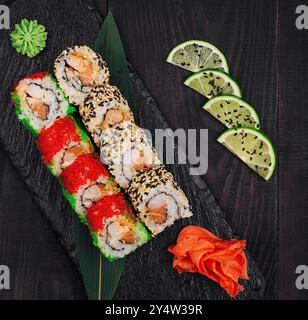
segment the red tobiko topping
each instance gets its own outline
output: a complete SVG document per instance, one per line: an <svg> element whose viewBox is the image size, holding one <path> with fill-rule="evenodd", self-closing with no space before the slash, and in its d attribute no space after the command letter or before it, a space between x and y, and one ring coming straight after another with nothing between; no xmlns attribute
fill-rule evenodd
<svg viewBox="0 0 308 320"><path fill-rule="evenodd" d="M29 76L25 77L25 79L39 79L43 78L49 74L48 72L38 72L36 73L35 73Z"/></svg>
<svg viewBox="0 0 308 320"><path fill-rule="evenodd" d="M57 153L62 150L72 142L78 142L81 140L79 135L77 129L76 125L71 117L68 117L56 120L53 125L47 128L43 128L38 138L38 146L40 150L44 163L48 164Z"/></svg>
<svg viewBox="0 0 308 320"><path fill-rule="evenodd" d="M115 195L107 196L99 201L88 209L87 218L89 224L92 231L97 232L104 229L106 219L107 219L115 215L121 215L128 214L132 217L132 213L130 208L127 204L125 200L124 195L120 193Z"/></svg>
<svg viewBox="0 0 308 320"><path fill-rule="evenodd" d="M41 79L50 74L47 72L39 72L34 74L33 74L22 79L17 83L13 89L13 91L16 91L17 87L19 86L20 82L26 79Z"/></svg>
<svg viewBox="0 0 308 320"><path fill-rule="evenodd" d="M222 240L207 230L196 226L186 226L179 234L176 245L170 246L167 250L174 255L173 266L179 273L186 272L199 273L217 282L220 286L226 290L232 298L245 288L239 284L239 279L243 279L248 280L247 267L247 260L244 251L246 244L246 240Z"/></svg>
<svg viewBox="0 0 308 320"><path fill-rule="evenodd" d="M94 154L84 154L86 155L81 155L70 165L63 170L61 177L64 186L67 191L71 194L76 193L80 187L84 185L88 182L95 182L98 178L102 176L109 177L109 173L105 167L102 163L98 155Z"/></svg>

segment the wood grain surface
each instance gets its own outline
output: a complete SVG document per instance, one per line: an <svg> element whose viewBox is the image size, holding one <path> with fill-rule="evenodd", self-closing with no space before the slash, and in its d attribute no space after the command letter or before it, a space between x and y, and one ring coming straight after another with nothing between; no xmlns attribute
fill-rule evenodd
<svg viewBox="0 0 308 320"><path fill-rule="evenodd" d="M172 128L209 128L209 168L205 179L225 212L235 231L240 237L248 240L248 247L265 275L268 283L265 294L269 297L277 295L278 257L277 247L278 227L277 204L277 179L276 175L267 183L254 174L236 158L215 141L224 128L200 107L207 101L203 97L182 85L183 80L190 74L165 62L166 55L176 44L189 39L204 39L218 46L225 54L229 62L232 75L236 77L246 100L253 104L260 116L262 129L277 143L277 70L276 57L277 35L277 3L273 1L166 1L145 1L141 0L129 1L110 0L109 8L113 13L119 29L128 59L134 66L149 90L155 98L162 112Z"/></svg>
<svg viewBox="0 0 308 320"><path fill-rule="evenodd" d="M0 225L0 263L9 266L11 275L11 290L0 290L0 299L85 299L86 295L80 275L72 261L64 248L60 243L54 231L34 201L33 195L28 189L20 177L5 153L0 149Z"/></svg>
<svg viewBox="0 0 308 320"><path fill-rule="evenodd" d="M173 0L163 1L128 1L110 0L107 5L115 15L129 61L133 64L155 98L163 113L173 128L208 128L210 141L209 148L209 169L205 179L225 213L234 230L239 236L248 240L248 248L267 279L264 298L297 299L308 299L308 290L297 290L295 286L295 269L299 264L308 264L307 177L307 103L305 96L307 89L307 66L305 62L308 52L307 31L295 29L295 8L302 3L292 0L262 1L258 0L190 1ZM166 54L174 46L182 41L195 38L207 40L217 45L227 56L232 74L238 81L243 91L243 97L254 106L260 116L262 129L270 136L277 150L278 166L276 173L269 183L265 183L256 176L236 158L226 152L215 140L223 127L199 107L205 102L200 95L183 87L181 83L188 73L163 62Z"/></svg>
<svg viewBox="0 0 308 320"><path fill-rule="evenodd" d="M295 26L295 9L300 3L296 1L279 1L279 32L278 51L279 107L278 129L279 135L279 244L278 250L279 254L278 266L279 274L279 287L278 298L284 298L288 297L308 300L308 290L298 290L294 284L295 272L296 267L300 265L308 265L308 252L307 248L308 240L308 136L308 102L306 97L308 90L308 67L307 63L308 45L308 35L307 30L297 30Z"/></svg>
<svg viewBox="0 0 308 320"><path fill-rule="evenodd" d="M110 8L115 18L128 59L134 67L172 128L208 128L210 141L209 148L209 170L204 178L227 217L238 237L248 239L248 248L267 280L264 298L308 299L308 292L295 289L295 269L298 264L308 264L307 243L308 239L307 202L307 116L305 95L307 91L307 31L300 31L295 28L295 9L298 1L232 0L201 1L161 0L136 0L132 1L116 0L96 0L97 4L104 16ZM230 154L214 140L224 128L199 107L206 101L202 97L181 85L188 73L164 62L167 52L178 43L191 38L204 39L217 45L227 56L232 74L238 81L245 97L257 110L261 118L262 129L271 137L278 151L279 167L271 181L266 183L257 177L237 159ZM51 222L44 219L10 163L2 152L1 163L0 254L19 276L12 298L83 298L85 293L79 278L65 252L48 226ZM96 38L85 40L89 30L97 30L97 26L89 24L86 10L79 11L78 5L71 7L63 5L63 10L55 13L53 6L56 0L36 10L48 10L49 22L44 22L52 31L58 14L62 22L69 14L81 17L76 24L51 35L49 45L56 46L60 50L71 43L61 43L62 31L65 38L69 32L87 25L87 32L77 33L75 38L70 34L72 41L92 41ZM12 79L26 75L31 70L36 71L33 62L23 59L14 70L15 74L1 72L1 80L5 87L2 92L6 92L12 84ZM9 72L13 68L14 60L8 58L16 54L9 44L1 41L3 62ZM18 1L25 3L14 7L20 16L35 18L30 5L31 1ZM122 282L115 297L128 297L129 293ZM51 59L46 52L41 67L46 67ZM26 214L31 214L30 223L20 223ZM55 255L51 263L45 248ZM41 230L45 230L46 238L36 234ZM7 31L0 31L0 38L7 37ZM25 177L35 176L35 172L25 172ZM12 9L12 25L17 15ZM13 191L19 195L18 201L14 201ZM188 288L193 283L190 278L185 283ZM165 298L167 293L162 293L154 298ZM1 94L1 109L6 98ZM40 264L35 264L37 255L41 257ZM92 12L91 17L100 21L99 17ZM27 136L26 145L34 143ZM51 182L53 192L58 188ZM7 295L0 291L0 298Z"/></svg>

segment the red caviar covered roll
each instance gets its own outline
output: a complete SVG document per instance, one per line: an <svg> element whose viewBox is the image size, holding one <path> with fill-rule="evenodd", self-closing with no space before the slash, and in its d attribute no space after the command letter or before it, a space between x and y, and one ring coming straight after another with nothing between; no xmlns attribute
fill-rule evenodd
<svg viewBox="0 0 308 320"><path fill-rule="evenodd" d="M150 240L151 236L150 234L141 222L133 216L131 209L127 204L122 193L116 194L105 197L89 208L87 217L88 221L94 241L94 243L108 260L113 261L122 258L137 248Z"/></svg>
<svg viewBox="0 0 308 320"><path fill-rule="evenodd" d="M111 177L97 154L95 154L90 139L78 122L71 115L75 109L71 106L51 75L47 73L38 73L21 80L12 92L12 98L16 107L16 112L20 121L38 138L38 145L44 162L55 176L59 177L64 195L70 203L82 222L88 224L87 216L90 216L90 230L94 240L94 244L99 247L104 255L111 261L125 256L150 239L150 235L143 225L138 219L133 217L131 210L127 205L123 196L119 191L117 185ZM87 87L84 94L89 90L91 86L96 84L96 80L108 79L109 74L99 57L91 65L86 56L79 55L88 49L84 47L75 47L76 53L70 51L65 61L70 65L68 72L71 77L74 72L74 79L82 82ZM89 75L98 77L90 83L86 79ZM98 70L99 65L103 70Z"/></svg>
<svg viewBox="0 0 308 320"><path fill-rule="evenodd" d="M79 155L86 154L93 151L93 147L85 131L80 126L76 120L69 116L67 117L56 120L53 125L47 128L43 128L38 138L38 145L44 162L55 176L59 176L65 168L74 162Z"/></svg>
<svg viewBox="0 0 308 320"><path fill-rule="evenodd" d="M116 194L120 191L117 186L110 176L97 154L85 154L79 156L73 163L64 169L61 175L61 178L64 190L64 194L82 221L86 223L87 209L89 208L98 201L107 196Z"/></svg>

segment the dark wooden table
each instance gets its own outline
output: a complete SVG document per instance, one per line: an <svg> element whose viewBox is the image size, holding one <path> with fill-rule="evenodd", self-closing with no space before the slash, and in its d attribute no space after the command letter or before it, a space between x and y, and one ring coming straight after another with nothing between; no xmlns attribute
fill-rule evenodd
<svg viewBox="0 0 308 320"><path fill-rule="evenodd" d="M266 278L265 299L308 299L308 290L297 290L295 286L295 268L299 265L308 264L308 221L307 217L308 199L308 105L306 97L308 90L308 66L306 60L308 52L308 30L298 30L295 26L295 8L302 3L297 1L267 0L191 0L96 0L97 6L103 16L111 9L117 23L128 59L133 65L154 97L172 128L209 128L209 168L205 178L237 235L248 240L248 249ZM77 299L86 297L80 276L51 229L33 202L32 197L1 149L0 152L0 263L9 265L14 276L11 281L18 283L16 291L0 291L0 298L37 299ZM199 107L205 102L200 95L183 87L181 83L187 74L164 62L167 52L178 43L189 39L204 39L217 45L227 56L233 75L237 78L246 99L254 105L260 116L263 130L271 137L278 152L278 167L273 178L267 183L263 181L217 143L215 138L224 128Z"/></svg>

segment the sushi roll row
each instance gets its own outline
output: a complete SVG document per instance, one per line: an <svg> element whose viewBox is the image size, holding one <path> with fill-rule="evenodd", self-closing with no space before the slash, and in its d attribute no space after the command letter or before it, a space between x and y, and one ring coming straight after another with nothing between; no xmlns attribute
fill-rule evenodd
<svg viewBox="0 0 308 320"><path fill-rule="evenodd" d="M122 95L118 88L109 84L109 72L105 63L101 63L101 58L97 58L97 54L90 49L85 50L82 59L87 60L82 62L83 66L96 65L99 59L101 67L99 74L105 74L104 82L95 85L96 79L94 73L92 78L88 79L91 84L92 88L86 92L82 89L78 90L74 84L76 81L81 85L83 81L83 75L77 79L69 80L69 72L62 66L70 65L69 60L80 54L81 47L76 46L67 49L55 60L55 74L60 86L68 96L69 100L78 105L80 114L83 122L100 151L101 160L106 164L115 181L126 191L140 219L155 236L180 218L190 217L192 213L187 199L184 193L176 183L171 173L167 172L164 166L159 159L150 139L146 136L145 132L135 124L133 114L126 99ZM71 93L67 88L75 87L75 91ZM76 103L76 96L78 96L78 102Z"/></svg>
<svg viewBox="0 0 308 320"><path fill-rule="evenodd" d="M133 215L131 210L118 186L101 161L99 155L94 151L94 147L86 132L78 121L72 115L74 108L70 105L63 92L58 86L54 78L49 73L38 73L21 80L14 89L12 93L12 99L16 107L16 112L20 120L37 138L38 147L43 161L49 169L51 173L59 179L65 196L82 222L89 225L94 244L99 248L105 257L111 261L122 258L133 251L138 247L150 240L151 236L141 221Z"/></svg>

